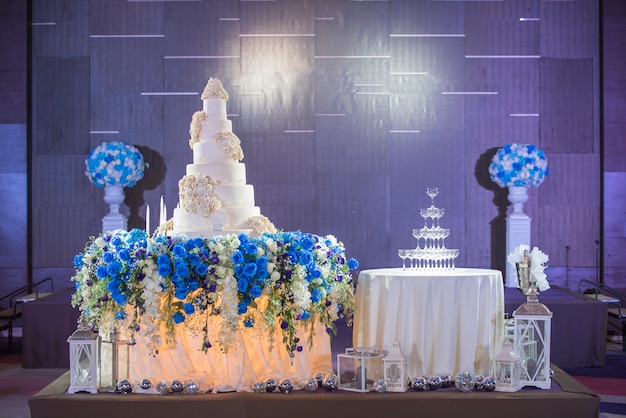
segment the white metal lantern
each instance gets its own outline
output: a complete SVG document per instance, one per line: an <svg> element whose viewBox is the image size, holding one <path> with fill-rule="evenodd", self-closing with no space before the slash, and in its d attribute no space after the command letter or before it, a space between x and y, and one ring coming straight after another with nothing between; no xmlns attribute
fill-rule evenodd
<svg viewBox="0 0 626 418"><path fill-rule="evenodd" d="M117 388L117 383L121 381L129 378L129 358L130 354L129 350L130 346L128 341L122 340L118 331L115 328L110 334L109 340L101 340L100 351L100 390L106 392L115 392Z"/></svg>
<svg viewBox="0 0 626 418"><path fill-rule="evenodd" d="M391 349L387 355L383 359L383 371L384 377L387 387L387 391L394 392L405 392L408 387L407 368L408 362L401 350L400 344L398 341L394 341Z"/></svg>
<svg viewBox="0 0 626 418"><path fill-rule="evenodd" d="M505 339L502 345L502 349L494 359L494 374L496 383L495 390L502 392L515 392L521 390L520 380L522 369L522 363L519 354L514 351L510 340Z"/></svg>
<svg viewBox="0 0 626 418"><path fill-rule="evenodd" d="M532 386L543 389L549 389L551 385L550 360L550 345L552 312L544 305L538 302L537 292L533 289L528 296L527 302L519 307L514 314L514 349L520 354L523 366L520 381L521 386Z"/></svg>
<svg viewBox="0 0 626 418"><path fill-rule="evenodd" d="M374 384L378 379L382 377L381 362L382 355L376 348L362 347L347 348L345 354L337 354L337 363L338 388L349 391L362 392L367 392L374 389Z"/></svg>
<svg viewBox="0 0 626 418"><path fill-rule="evenodd" d="M98 389L97 387L98 379L97 375L98 357L97 335L89 329L82 318L80 319L77 328L67 340L69 344L70 370L70 385L67 392L71 394L79 392L97 393Z"/></svg>

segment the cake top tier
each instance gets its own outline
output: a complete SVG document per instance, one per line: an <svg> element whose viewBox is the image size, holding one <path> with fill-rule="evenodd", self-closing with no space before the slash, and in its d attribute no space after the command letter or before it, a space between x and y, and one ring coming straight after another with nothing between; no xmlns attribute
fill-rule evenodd
<svg viewBox="0 0 626 418"><path fill-rule="evenodd" d="M210 78L207 83L201 97L202 100L211 99L215 99L228 100L230 96L223 86L222 82L218 79Z"/></svg>

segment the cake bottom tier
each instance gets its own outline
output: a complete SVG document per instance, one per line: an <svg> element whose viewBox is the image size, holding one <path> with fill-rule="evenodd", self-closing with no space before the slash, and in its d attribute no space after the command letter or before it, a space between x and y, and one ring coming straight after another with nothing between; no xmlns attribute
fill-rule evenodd
<svg viewBox="0 0 626 418"><path fill-rule="evenodd" d="M248 221L250 217L256 216L260 215L260 208L256 205L251 207L226 207L212 213L210 217L206 218L198 214L191 213L181 208L174 209L173 217L175 233L183 233L189 236L206 236L230 234L246 233L250 231Z"/></svg>

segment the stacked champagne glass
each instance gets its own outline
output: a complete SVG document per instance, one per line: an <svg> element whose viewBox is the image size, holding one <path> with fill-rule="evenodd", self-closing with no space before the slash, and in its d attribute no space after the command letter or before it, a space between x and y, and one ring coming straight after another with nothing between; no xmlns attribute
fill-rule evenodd
<svg viewBox="0 0 626 418"><path fill-rule="evenodd" d="M409 268L413 270L447 270L455 268L455 260L459 254L459 249L449 249L445 247L445 239L450 235L450 230L440 227L440 217L441 219L446 211L442 208L437 208L434 204L434 199L438 194L438 188L427 188L427 194L431 199L431 206L420 210L420 214L424 219L424 227L413 230L413 235L417 240L417 245L415 249L402 249L398 250L398 255L403 261L403 269L407 269L405 260L409 259Z"/></svg>

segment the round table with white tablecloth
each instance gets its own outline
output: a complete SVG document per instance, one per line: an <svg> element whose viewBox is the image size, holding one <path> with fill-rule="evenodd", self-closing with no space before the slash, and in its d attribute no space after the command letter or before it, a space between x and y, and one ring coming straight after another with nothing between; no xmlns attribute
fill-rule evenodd
<svg viewBox="0 0 626 418"><path fill-rule="evenodd" d="M460 268L437 271L423 271L398 268L386 268L360 271L356 291L356 310L353 334L353 345L361 347L374 347L388 352L395 340L400 342L403 354L408 360L408 377L444 373L456 374L462 371L471 371L485 375L490 374L492 358L500 351L503 333L504 311L504 293L502 275L499 270Z"/></svg>

